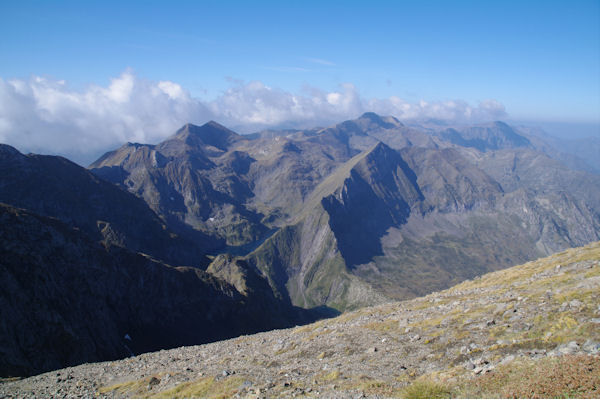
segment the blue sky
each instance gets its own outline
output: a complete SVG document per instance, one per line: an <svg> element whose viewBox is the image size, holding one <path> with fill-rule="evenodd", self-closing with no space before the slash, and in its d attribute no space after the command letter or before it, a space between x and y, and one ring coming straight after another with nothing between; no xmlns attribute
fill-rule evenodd
<svg viewBox="0 0 600 399"><path fill-rule="evenodd" d="M44 78L46 85L61 83L61 92L83 96L92 87L105 89L125 74L132 77L135 88L171 81L204 108L191 112L198 120L215 115L234 125L282 125L286 115L299 120L320 113L322 109L308 110L310 104L336 99L335 105L346 104L346 112L373 107L378 111L400 110L411 105L414 112L396 116L437 116L423 110L422 101L430 105L457 102L470 109L467 114L515 120L600 124L600 1L590 1L327 1L128 1L0 1L0 78L5 85L18 79L36 94L34 79ZM301 96L304 113L284 113L272 119L244 118L243 111L254 112L246 102L262 101L265 94L265 102L294 104ZM503 112L484 113L481 103L503 107ZM0 113L0 129L15 121ZM347 115L329 110L331 117ZM225 109L229 103L235 110L234 114Z"/></svg>

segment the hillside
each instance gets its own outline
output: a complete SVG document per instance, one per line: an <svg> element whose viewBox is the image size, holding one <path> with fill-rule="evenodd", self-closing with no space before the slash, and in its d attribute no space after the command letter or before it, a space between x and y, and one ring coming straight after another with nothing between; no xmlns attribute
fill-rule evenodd
<svg viewBox="0 0 600 399"><path fill-rule="evenodd" d="M206 256L207 239L196 232L189 234L179 235L165 225L165 222L154 213L144 201L128 192L99 178L84 168L62 157L31 154L24 155L12 147L0 144L0 202L20 208L28 209L40 215L57 218L69 225L80 229L95 241L101 241L105 244L123 247L148 254L172 264L202 267L208 264Z"/></svg>
<svg viewBox="0 0 600 399"><path fill-rule="evenodd" d="M0 395L30 397L66 395L92 395L96 397L303 397L345 398L350 397L427 397L437 393L444 399L451 393L459 398L476 397L503 398L524 396L586 398L598 397L600 384L600 297L600 241L584 247L572 249L541 259L464 282L450 289L412 300L365 308L305 326L253 335L196 347L187 347L147 354L119 361L84 365L0 385ZM426 392L424 396L406 396L412 392Z"/></svg>
<svg viewBox="0 0 600 399"><path fill-rule="evenodd" d="M117 359L149 351L210 342L252 332L291 326L310 320L308 311L297 309L275 298L266 281L244 265L239 265L226 276L227 269L205 271L191 267L173 267L149 256L114 246L105 246L93 241L79 229L71 227L60 221L0 203L0 306L2 313L0 320L0 376L24 376L87 362Z"/></svg>

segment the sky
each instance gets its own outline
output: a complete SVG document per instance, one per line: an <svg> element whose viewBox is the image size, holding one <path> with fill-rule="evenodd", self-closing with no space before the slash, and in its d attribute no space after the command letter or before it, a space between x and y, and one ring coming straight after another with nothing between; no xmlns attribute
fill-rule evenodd
<svg viewBox="0 0 600 399"><path fill-rule="evenodd" d="M128 141L159 142L187 122L200 124L212 119L244 133L267 127L302 127L325 125L359 116L362 112L373 111L405 119L434 118L462 124L501 120L563 126L554 133L565 136L600 135L600 0L590 1L353 1L50 1L4 0L0 4L0 140L25 151L65 154L82 161Z"/></svg>

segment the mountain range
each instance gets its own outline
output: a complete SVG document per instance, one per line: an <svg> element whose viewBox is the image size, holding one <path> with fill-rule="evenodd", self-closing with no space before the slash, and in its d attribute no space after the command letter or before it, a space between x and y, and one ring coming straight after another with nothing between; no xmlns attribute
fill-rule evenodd
<svg viewBox="0 0 600 399"><path fill-rule="evenodd" d="M2 296L12 311L5 313L0 348L4 375L23 375L86 361L109 359L150 350L210 341L249 332L293 325L369 305L422 296L485 273L504 268L569 248L600 240L600 176L539 138L502 122L466 127L433 127L407 126L395 118L367 113L358 118L325 128L261 132L241 136L214 121L198 127L189 123L159 144L128 143L104 155L85 169L61 157L22 154L10 146L0 145L0 198L3 220L2 287L13 287ZM70 357L60 353L35 358L32 353L47 353L43 346L60 336L66 347L81 348ZM49 319L67 329L48 328L36 335L21 333L35 325L50 325ZM13 301L19 292L30 292L31 301ZM94 323L113 325L100 335ZM76 319L73 312L86 312L90 319ZM44 303L45 312L30 312L39 303ZM86 288L69 290L71 284Z"/></svg>

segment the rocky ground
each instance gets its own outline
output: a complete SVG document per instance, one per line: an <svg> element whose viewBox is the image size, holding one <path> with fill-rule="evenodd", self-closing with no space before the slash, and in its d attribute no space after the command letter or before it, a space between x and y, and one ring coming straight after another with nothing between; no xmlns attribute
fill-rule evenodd
<svg viewBox="0 0 600 399"><path fill-rule="evenodd" d="M0 397L16 398L61 397L69 398L124 397L217 397L268 398L273 397L372 398L405 396L407 386L429 380L444 387L446 393L455 397L471 397L464 388L507 370L527 367L534 373L537 364L580 355L575 363L591 364L574 382L586 387L569 386L571 397L600 397L600 375L598 371L600 351L600 242L582 248L572 249L549 257L467 281L448 290L412 300L365 308L305 326L241 337L211 344L150 353L118 361L90 364L51 372L18 381L6 381L0 385ZM504 395L499 391L484 397L496 397Z"/></svg>

